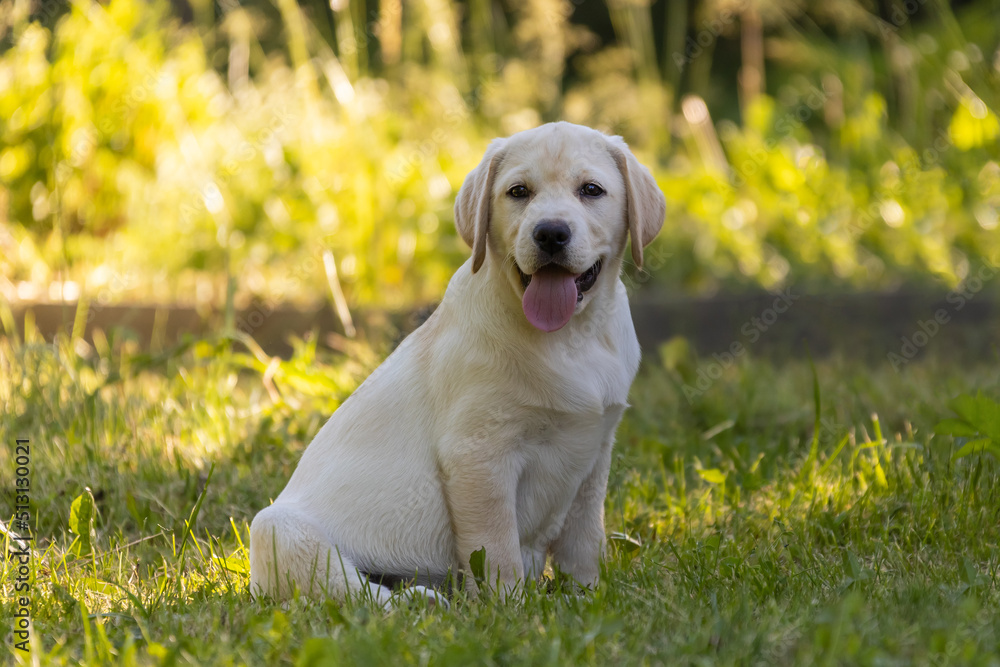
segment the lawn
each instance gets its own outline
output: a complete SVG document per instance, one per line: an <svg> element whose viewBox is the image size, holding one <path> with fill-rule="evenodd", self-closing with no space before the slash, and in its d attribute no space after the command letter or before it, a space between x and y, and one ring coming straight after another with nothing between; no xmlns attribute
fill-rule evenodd
<svg viewBox="0 0 1000 667"><path fill-rule="evenodd" d="M414 607L384 612L358 600L344 605L298 599L286 605L251 600L247 587L247 527L252 515L280 491L307 443L325 419L389 350L385 345L349 344L344 356L301 342L291 360L272 362L229 340L191 340L179 348L146 353L120 333L93 341L0 338L0 481L14 489L16 438L30 439L31 553L30 607L34 664L855 664L1000 665L1000 461L987 451L962 455L963 439L933 434L960 394L999 395L997 359L964 368L929 354L901 370L841 357L790 363L744 357L702 394L685 396L682 385L699 361L647 350L618 439L606 506L609 552L600 588L577 598L550 579L527 587L518 605L456 596L449 609ZM15 619L18 559L8 558L1 577L3 618ZM4 653L23 659L13 648L8 620Z"/></svg>
<svg viewBox="0 0 1000 667"><path fill-rule="evenodd" d="M981 324L970 340L992 340L992 353L955 355L925 327L946 325L939 314L908 327L897 368L868 344L810 363L804 349L783 349L781 364L753 350L731 364L694 356L684 341L647 351L619 434L606 505L608 555L600 588L578 597L552 577L527 587L518 605L456 596L449 608L375 609L364 601L274 603L249 598L246 548L249 520L280 491L319 426L391 350L392 331L374 332L361 314L411 312L438 298L469 252L453 229L454 194L491 139L550 120L570 120L624 136L667 195L669 224L646 252L645 274L627 267L625 278L654 298L714 294L729 299L794 289L796 295L944 293L947 319L982 289L1000 262L1000 4L996 2L658 2L651 0L432 0L405 3L358 0L76 0L70 3L0 0L0 459L2 656L23 664L925 664L1000 665L1000 371L995 331ZM329 301L356 313L364 340L297 341L291 359L271 359L249 337L293 308L306 312ZM123 330L93 331L95 311L122 304L186 306L240 334L166 343L166 320L155 315L150 341ZM20 336L11 313L43 301L77 314L73 333L45 342L28 315Z"/></svg>

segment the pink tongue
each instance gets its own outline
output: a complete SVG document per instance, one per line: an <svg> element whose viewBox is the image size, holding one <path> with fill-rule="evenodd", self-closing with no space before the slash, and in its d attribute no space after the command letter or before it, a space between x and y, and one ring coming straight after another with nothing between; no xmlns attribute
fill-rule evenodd
<svg viewBox="0 0 1000 667"><path fill-rule="evenodd" d="M531 280L525 291L522 302L523 310L529 322L538 329L547 332L555 331L565 326L573 315L577 301L577 289L574 276L566 270L556 267L550 266L540 269L531 276Z"/></svg>

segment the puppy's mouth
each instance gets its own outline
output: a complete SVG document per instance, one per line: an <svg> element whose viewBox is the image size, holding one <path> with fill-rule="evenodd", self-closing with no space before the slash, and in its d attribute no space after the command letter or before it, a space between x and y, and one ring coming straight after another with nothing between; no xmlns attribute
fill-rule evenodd
<svg viewBox="0 0 1000 667"><path fill-rule="evenodd" d="M599 258L588 270L574 277L574 281L577 289L577 302L582 301L583 295L593 287L602 268L603 260ZM519 275L523 289L527 289L532 279L532 275L524 273L515 262L515 266ZM543 267L539 270L546 269L556 265L550 264Z"/></svg>
<svg viewBox="0 0 1000 667"><path fill-rule="evenodd" d="M532 325L543 331L550 332L562 328L572 316L576 305L583 300L584 294L594 286L602 268L603 261L599 258L592 266L582 273L575 275L565 268L557 264L551 263L541 267L531 275L524 273L515 262L524 291L522 306L526 317Z"/></svg>
<svg viewBox="0 0 1000 667"><path fill-rule="evenodd" d="M577 302L582 301L584 293L588 291L595 285L597 278L601 271L603 262L599 258L589 269L579 276L574 279L578 290L578 295Z"/></svg>

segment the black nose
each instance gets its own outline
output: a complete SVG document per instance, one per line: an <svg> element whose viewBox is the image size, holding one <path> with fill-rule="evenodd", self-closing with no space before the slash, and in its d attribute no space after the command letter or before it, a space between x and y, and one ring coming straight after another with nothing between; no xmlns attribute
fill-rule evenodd
<svg viewBox="0 0 1000 667"><path fill-rule="evenodd" d="M542 221L534 228L533 237L537 245L543 252L553 255L565 247L571 239L571 232L569 227L565 222L559 221Z"/></svg>

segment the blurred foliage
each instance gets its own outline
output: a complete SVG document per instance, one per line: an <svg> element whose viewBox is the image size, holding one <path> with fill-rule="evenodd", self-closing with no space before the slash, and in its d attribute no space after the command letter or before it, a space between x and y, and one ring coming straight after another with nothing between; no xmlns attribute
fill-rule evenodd
<svg viewBox="0 0 1000 667"><path fill-rule="evenodd" d="M55 296L101 293L101 301L150 300L220 304L233 287L238 299L314 301L328 291L321 251L330 250L350 304L396 306L437 299L467 252L452 227L454 193L491 138L560 118L623 134L654 172L669 201L668 224L648 254L651 289L715 290L794 283L819 289L882 288L934 279L954 286L980 262L1000 263L1000 185L998 103L1000 23L988 4L969 4L958 18L945 3L921 3L913 15L892 4L883 16L863 2L843 0L821 7L784 3L702 3L682 12L665 1L597 4L611 16L610 30L575 21L596 6L555 0L383 3L331 2L332 10L280 0L269 6L197 3L187 23L163 2L75 0L67 12L19 0L0 0L0 286L4 295ZM770 95L742 87L738 113L714 123L699 116L701 96L723 109L732 97L712 92L740 78L712 59L741 38L739 28L749 7L759 12Z"/></svg>

